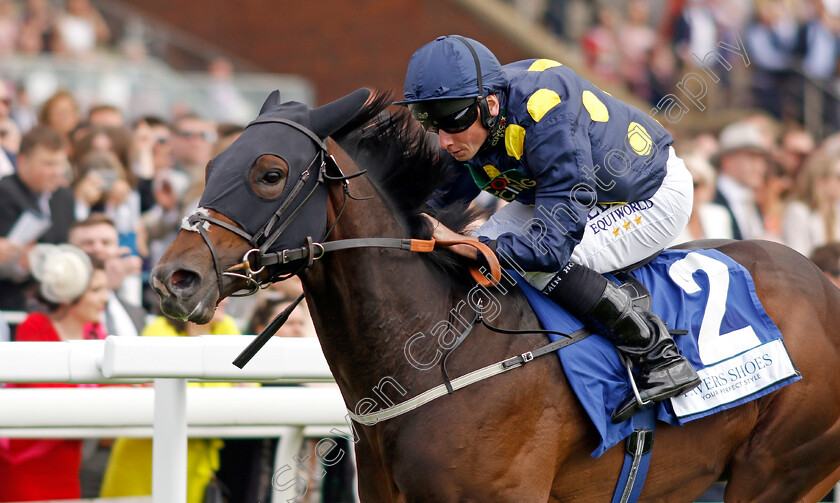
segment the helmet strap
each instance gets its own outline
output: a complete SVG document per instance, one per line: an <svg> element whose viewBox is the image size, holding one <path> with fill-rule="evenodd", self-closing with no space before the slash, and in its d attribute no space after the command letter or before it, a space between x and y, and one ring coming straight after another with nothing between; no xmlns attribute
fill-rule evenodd
<svg viewBox="0 0 840 503"><path fill-rule="evenodd" d="M479 151L484 151L496 147L500 142L501 144L505 134L506 124L506 109L501 108L498 115L499 116L491 117L492 123L489 128L489 133L486 140L479 149Z"/></svg>
<svg viewBox="0 0 840 503"><path fill-rule="evenodd" d="M477 98L479 105L480 115L482 123L486 128L491 129L496 122L495 118L489 112L489 108L486 101L486 97L483 96L483 82L481 69L479 59L475 50L469 42L463 37L454 34L453 37L464 43L470 52L474 60L476 68L478 93Z"/></svg>

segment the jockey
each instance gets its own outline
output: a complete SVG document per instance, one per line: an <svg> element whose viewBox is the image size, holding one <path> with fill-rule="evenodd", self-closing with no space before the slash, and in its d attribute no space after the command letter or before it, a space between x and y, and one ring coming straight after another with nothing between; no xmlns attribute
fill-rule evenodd
<svg viewBox="0 0 840 503"><path fill-rule="evenodd" d="M629 266L662 250L687 225L693 201L692 177L671 146L673 138L657 121L606 93L556 61L544 59L520 61L503 67L485 45L456 35L438 38L416 51L409 62L402 102L428 131L438 134L440 146L452 156L451 167L456 173L441 196L430 205L472 200L483 189L508 202L477 231L477 237L462 237L433 219L435 240L476 239L490 246L501 258L525 273L525 280L574 315L599 327L636 368L636 381L642 404L631 393L612 414L613 422L625 421L640 408L685 392L701 383L696 372L680 353L662 321L653 313L633 306L630 296L600 274ZM475 259L475 248L462 245L452 250Z"/></svg>

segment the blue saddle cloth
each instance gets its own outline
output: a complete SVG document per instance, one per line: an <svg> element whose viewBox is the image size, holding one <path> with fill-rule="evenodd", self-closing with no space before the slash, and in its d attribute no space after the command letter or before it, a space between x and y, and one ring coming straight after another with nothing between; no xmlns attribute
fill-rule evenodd
<svg viewBox="0 0 840 503"><path fill-rule="evenodd" d="M752 279L747 270L725 255L715 250L666 250L651 262L632 273L651 291L652 310L664 320L670 329L687 330L689 334L673 336L681 352L689 360L702 379L701 385L687 394L656 404L656 418L674 426L754 400L801 378L787 353L779 331L758 301ZM597 457L632 433L634 418L615 425L610 420L610 413L631 390L626 369L622 365L614 347L605 337L594 335L557 351L567 378L600 435L600 444L591 456ZM582 323L525 282L520 280L519 284L545 328L569 334L583 327ZM552 341L562 337L551 334Z"/></svg>

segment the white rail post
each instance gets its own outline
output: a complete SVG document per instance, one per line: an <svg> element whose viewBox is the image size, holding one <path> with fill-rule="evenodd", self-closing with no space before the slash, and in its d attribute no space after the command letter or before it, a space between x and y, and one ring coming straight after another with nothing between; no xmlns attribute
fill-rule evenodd
<svg viewBox="0 0 840 503"><path fill-rule="evenodd" d="M293 458L300 454L304 439L302 427L283 427L284 432L279 436L271 478L272 494L271 503L281 503L291 501L302 501L305 494L312 489L306 485L306 481L299 477L299 465Z"/></svg>
<svg viewBox="0 0 840 503"><path fill-rule="evenodd" d="M162 378L154 380L155 399L153 445L153 474L152 485L153 503L186 503L187 497L187 430L186 397L187 383L186 379Z"/></svg>

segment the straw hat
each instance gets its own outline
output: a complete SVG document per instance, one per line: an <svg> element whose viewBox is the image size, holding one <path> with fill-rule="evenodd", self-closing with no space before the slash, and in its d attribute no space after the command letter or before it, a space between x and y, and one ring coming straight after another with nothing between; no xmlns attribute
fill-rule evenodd
<svg viewBox="0 0 840 503"><path fill-rule="evenodd" d="M725 127L719 135L718 150L712 158L713 163L718 163L721 158L726 155L731 153L743 151L750 151L769 156L770 152L762 138L760 130L752 124L745 122L735 122Z"/></svg>
<svg viewBox="0 0 840 503"><path fill-rule="evenodd" d="M78 247L67 244L54 245L50 244L36 244L30 252L28 257L32 275L40 282L40 293L45 300L58 304L70 303L80 298L87 289L93 272L91 261L87 254Z"/></svg>

